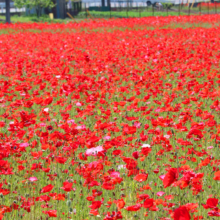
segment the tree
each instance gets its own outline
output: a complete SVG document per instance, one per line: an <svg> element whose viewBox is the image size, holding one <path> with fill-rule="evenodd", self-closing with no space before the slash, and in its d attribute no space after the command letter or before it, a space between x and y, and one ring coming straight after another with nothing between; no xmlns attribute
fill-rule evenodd
<svg viewBox="0 0 220 220"><path fill-rule="evenodd" d="M39 17L41 16L42 10L44 8L50 8L50 9L54 7L55 5L52 0L14 0L15 5L17 8L28 7L26 8L31 9L35 8L38 18Z"/></svg>

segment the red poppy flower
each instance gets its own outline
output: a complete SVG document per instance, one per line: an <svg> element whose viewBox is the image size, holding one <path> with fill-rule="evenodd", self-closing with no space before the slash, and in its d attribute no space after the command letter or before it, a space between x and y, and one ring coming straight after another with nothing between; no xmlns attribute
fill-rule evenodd
<svg viewBox="0 0 220 220"><path fill-rule="evenodd" d="M136 159L140 158L139 157L139 153L140 152L136 151L132 153L132 156Z"/></svg>
<svg viewBox="0 0 220 220"><path fill-rule="evenodd" d="M56 163L64 164L65 164L65 163L67 160L67 158L62 157L58 157L54 159L58 162Z"/></svg>
<svg viewBox="0 0 220 220"><path fill-rule="evenodd" d="M109 211L103 220L114 220L123 219L123 217L120 211L116 212L114 211L113 210L111 214Z"/></svg>
<svg viewBox="0 0 220 220"><path fill-rule="evenodd" d="M165 188L167 188L168 187L178 179L178 169L176 168L170 168L168 172L165 176L163 180L164 189Z"/></svg>
<svg viewBox="0 0 220 220"><path fill-rule="evenodd" d="M123 161L127 164L126 167L128 170L132 170L132 169L136 168L137 165L137 161L133 160L135 159L129 158L123 158Z"/></svg>
<svg viewBox="0 0 220 220"><path fill-rule="evenodd" d="M46 193L51 191L54 187L52 184L50 184L42 188L41 193Z"/></svg>
<svg viewBox="0 0 220 220"><path fill-rule="evenodd" d="M139 209L143 206L139 203L137 204L132 206L128 206L124 208L128 211L136 211L141 210Z"/></svg>
<svg viewBox="0 0 220 220"><path fill-rule="evenodd" d="M209 198L208 200L207 198L206 204L203 204L203 207L206 209L211 208L215 208L218 204L218 199L214 198Z"/></svg>
<svg viewBox="0 0 220 220"><path fill-rule="evenodd" d="M98 210L94 209L91 209L89 213L90 214L94 215L95 216L99 215L99 214Z"/></svg>
<svg viewBox="0 0 220 220"><path fill-rule="evenodd" d="M115 187L112 183L108 182L104 182L102 186L102 188L106 189L107 190L113 190Z"/></svg>
<svg viewBox="0 0 220 220"><path fill-rule="evenodd" d="M64 182L63 185L64 186L60 188L67 192L69 192L75 189L72 188L73 183L68 182Z"/></svg>
<svg viewBox="0 0 220 220"><path fill-rule="evenodd" d="M36 201L43 201L47 202L50 201L50 197L46 195L42 195L38 197L36 197Z"/></svg>
<svg viewBox="0 0 220 220"><path fill-rule="evenodd" d="M220 217L220 211L216 211L212 210L208 212L208 216L219 217Z"/></svg>
<svg viewBox="0 0 220 220"><path fill-rule="evenodd" d="M124 208L125 204L125 200L124 202L123 198L120 199L113 202L115 202L118 209L119 210L123 208Z"/></svg>
<svg viewBox="0 0 220 220"><path fill-rule="evenodd" d="M48 212L47 210L47 214L50 216L48 217L57 217L57 210L50 210Z"/></svg>
<svg viewBox="0 0 220 220"><path fill-rule="evenodd" d="M121 154L123 152L120 150L114 150L112 153L112 155L116 156Z"/></svg>
<svg viewBox="0 0 220 220"><path fill-rule="evenodd" d="M141 153L146 156L148 156L148 154L153 150L151 148L145 147L141 149Z"/></svg>
<svg viewBox="0 0 220 220"><path fill-rule="evenodd" d="M9 194L10 192L10 190L9 189L5 189L1 188L0 191L1 194L4 195L4 196Z"/></svg>
<svg viewBox="0 0 220 220"><path fill-rule="evenodd" d="M92 201L92 205L89 206L89 208L93 209L97 209L101 207L102 203L101 201Z"/></svg>
<svg viewBox="0 0 220 220"><path fill-rule="evenodd" d="M151 208L153 205L154 200L152 199L147 198L144 202L143 205L144 208Z"/></svg>
<svg viewBox="0 0 220 220"><path fill-rule="evenodd" d="M175 210L174 213L174 220L190 220L191 218L189 213L186 207L185 206L181 206Z"/></svg>
<svg viewBox="0 0 220 220"><path fill-rule="evenodd" d="M6 124L2 121L0 121L0 128L3 128L5 125Z"/></svg>
<svg viewBox="0 0 220 220"><path fill-rule="evenodd" d="M54 193L50 194L49 194L52 198L54 200L60 200L65 201L65 194L55 194L57 193L53 194Z"/></svg>
<svg viewBox="0 0 220 220"><path fill-rule="evenodd" d="M148 174L139 174L135 176L134 179L135 180L139 182L142 182L147 180L148 176Z"/></svg>
<svg viewBox="0 0 220 220"><path fill-rule="evenodd" d="M220 182L220 171L218 171L214 173L214 178L212 179L216 180L219 180Z"/></svg>

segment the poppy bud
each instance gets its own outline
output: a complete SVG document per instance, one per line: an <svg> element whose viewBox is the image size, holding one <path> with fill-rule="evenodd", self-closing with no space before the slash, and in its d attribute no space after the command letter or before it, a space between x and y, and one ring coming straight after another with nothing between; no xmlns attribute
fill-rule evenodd
<svg viewBox="0 0 220 220"><path fill-rule="evenodd" d="M67 206L70 207L72 203L71 200L67 200Z"/></svg>

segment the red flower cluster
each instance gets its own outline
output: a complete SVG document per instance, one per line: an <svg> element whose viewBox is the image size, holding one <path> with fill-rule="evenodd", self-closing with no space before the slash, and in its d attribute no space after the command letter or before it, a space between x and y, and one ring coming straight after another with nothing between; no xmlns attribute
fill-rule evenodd
<svg viewBox="0 0 220 220"><path fill-rule="evenodd" d="M220 104L220 56L219 52L220 44L220 15L206 15L202 16L162 17L86 21L64 24L24 24L0 25L0 32L12 32L8 34L2 34L0 40L0 198L1 202L0 219L28 218L46 219L50 218L65 219L89 219L92 215L107 220L149 218L184 220L197 220L220 216L219 198L220 164L219 150L220 144L220 126L219 122Z"/></svg>

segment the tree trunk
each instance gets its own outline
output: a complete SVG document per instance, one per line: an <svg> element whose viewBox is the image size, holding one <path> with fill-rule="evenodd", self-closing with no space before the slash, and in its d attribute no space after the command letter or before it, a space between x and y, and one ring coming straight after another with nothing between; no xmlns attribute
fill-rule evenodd
<svg viewBox="0 0 220 220"><path fill-rule="evenodd" d="M107 6L109 9L110 10L111 5L110 4L110 0L107 0Z"/></svg>
<svg viewBox="0 0 220 220"><path fill-rule="evenodd" d="M56 7L56 1L54 0L52 0L55 5L52 9L52 13L54 14L54 18L57 18L57 13L56 9L57 5Z"/></svg>
<svg viewBox="0 0 220 220"><path fill-rule="evenodd" d="M105 0L102 0L102 7L105 7Z"/></svg>
<svg viewBox="0 0 220 220"><path fill-rule="evenodd" d="M6 23L10 24L10 0L6 0Z"/></svg>
<svg viewBox="0 0 220 220"><path fill-rule="evenodd" d="M38 6L36 9L37 17L39 18L41 16L41 12L42 8Z"/></svg>

